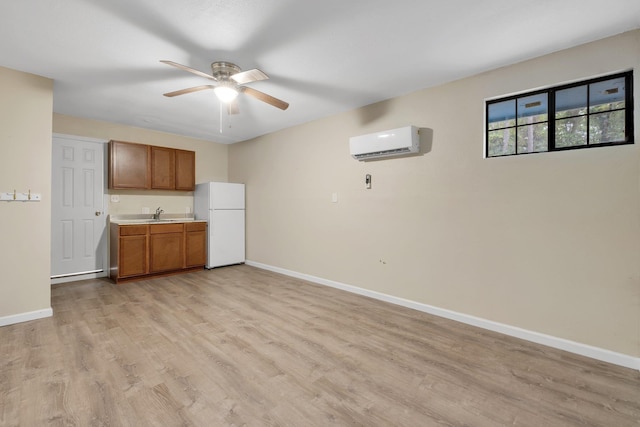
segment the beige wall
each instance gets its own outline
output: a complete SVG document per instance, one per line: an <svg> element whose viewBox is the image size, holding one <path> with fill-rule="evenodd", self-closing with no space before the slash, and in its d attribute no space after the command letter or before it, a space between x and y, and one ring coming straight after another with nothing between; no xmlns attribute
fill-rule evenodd
<svg viewBox="0 0 640 427"><path fill-rule="evenodd" d="M49 79L0 67L0 162L0 192L14 191L40 193L43 197L41 202L0 202L0 313L0 318L50 309L50 206L51 145L53 82Z"/></svg>
<svg viewBox="0 0 640 427"><path fill-rule="evenodd" d="M635 31L359 109L234 145L229 148L229 180L247 183L247 256L249 260L371 290L637 357L640 353L640 146L634 145L490 159L483 159L484 99L640 66L640 31ZM426 152L419 156L363 163L349 158L348 137L411 124L433 130L422 134ZM635 121L638 134L640 91L635 90ZM363 182L367 173L372 175L373 189L366 190ZM338 192L338 203L331 203L331 193Z"/></svg>
<svg viewBox="0 0 640 427"><path fill-rule="evenodd" d="M53 114L53 131L62 134L81 136L107 140L111 139L191 150L196 152L196 182L217 181L227 181L228 147L227 145L140 128L58 114ZM141 214L144 207L148 208L153 212L157 207L161 207L167 213L184 214L187 207L193 209L193 192L187 192L117 190L108 190L109 194L119 194L120 201L116 203L110 202L108 210L111 215L126 214Z"/></svg>

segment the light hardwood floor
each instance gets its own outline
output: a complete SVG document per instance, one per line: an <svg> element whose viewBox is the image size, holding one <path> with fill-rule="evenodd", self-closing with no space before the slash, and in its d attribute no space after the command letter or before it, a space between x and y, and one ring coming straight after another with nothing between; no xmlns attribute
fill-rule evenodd
<svg viewBox="0 0 640 427"><path fill-rule="evenodd" d="M640 373L400 307L246 266L236 266L117 285L103 279L54 286L51 292L54 317L0 328L0 426L413 426L640 426Z"/></svg>

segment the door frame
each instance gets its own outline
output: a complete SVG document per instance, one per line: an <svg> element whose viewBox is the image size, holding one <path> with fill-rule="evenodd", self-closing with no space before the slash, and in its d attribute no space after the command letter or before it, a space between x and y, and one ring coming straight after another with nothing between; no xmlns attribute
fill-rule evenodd
<svg viewBox="0 0 640 427"><path fill-rule="evenodd" d="M53 138L62 138L92 143L101 144L103 151L103 174L102 178L103 196L103 214L108 219L109 199L108 189L106 186L108 179L107 161L108 157L108 140L58 133L52 133L52 149L53 147ZM50 279L52 285L89 279L96 278L107 277L109 273L109 244L108 239L103 239L100 244L104 246L102 249L103 257L103 271L99 273L94 273L82 274ZM109 221L106 219L105 233L108 233ZM50 234L53 233L53 227L50 225Z"/></svg>

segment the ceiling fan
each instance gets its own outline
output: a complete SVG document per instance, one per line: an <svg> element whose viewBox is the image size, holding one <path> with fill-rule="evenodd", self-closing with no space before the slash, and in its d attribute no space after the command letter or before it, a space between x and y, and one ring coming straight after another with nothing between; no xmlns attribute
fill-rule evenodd
<svg viewBox="0 0 640 427"><path fill-rule="evenodd" d="M244 93L257 99L285 111L289 106L289 104L272 96L252 88L243 85L257 81L264 80L269 78L265 73L258 69L254 69L243 71L236 65L232 63L223 61L213 62L211 65L212 74L208 74L181 64L166 60L159 61L216 82L210 85L202 85L166 93L163 96L172 97L199 91L212 89L220 100L228 105L228 110L229 114L236 114L239 112L237 105L234 101L239 93Z"/></svg>

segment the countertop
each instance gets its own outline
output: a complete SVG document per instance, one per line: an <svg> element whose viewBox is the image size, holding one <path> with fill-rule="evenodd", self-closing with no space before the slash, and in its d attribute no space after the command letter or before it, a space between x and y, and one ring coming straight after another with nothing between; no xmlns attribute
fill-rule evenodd
<svg viewBox="0 0 640 427"><path fill-rule="evenodd" d="M208 222L205 220L199 220L192 217L185 217L184 214L180 215L174 215L168 214L166 215L162 215L160 219L149 218L149 215L130 215L114 216L109 218L109 222L112 224L122 225L153 224L181 223L188 222Z"/></svg>

